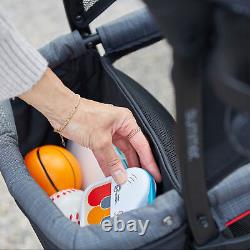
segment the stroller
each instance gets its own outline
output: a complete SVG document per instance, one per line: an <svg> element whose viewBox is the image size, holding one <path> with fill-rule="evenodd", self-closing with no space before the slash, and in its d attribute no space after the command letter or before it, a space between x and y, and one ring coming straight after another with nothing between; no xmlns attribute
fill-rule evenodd
<svg viewBox="0 0 250 250"><path fill-rule="evenodd" d="M20 208L29 220L44 249L250 249L250 168L248 151L249 139L249 87L242 82L247 82L247 71L241 72L238 66L246 62L247 54L243 54L250 38L243 35L250 29L247 14L241 12L239 1L235 1L232 8L222 1L178 0L162 0L146 1L154 16L145 8L97 28L97 34L91 34L88 26L91 21L112 4L115 0L63 0L72 33L58 38L39 50L48 61L49 65L69 88L84 97L98 101L126 107L132 111L144 133L147 135L163 177L163 183L158 186L158 196L152 205L124 213L121 218L126 222L133 219L151 222L145 235L141 236L136 232L104 232L100 225L91 225L82 228L66 219L29 175L23 162L23 155L35 147L46 144L60 144L60 139L53 131L46 119L35 110L18 99L0 104L0 170L11 194ZM177 123L160 103L140 85L128 76L114 67L113 63L122 56L161 40L165 35L174 49L173 81L176 93ZM99 42L104 46L105 56L100 56L95 47ZM236 88L237 78L241 83L240 87ZM234 40L237 33L238 41Z"/></svg>

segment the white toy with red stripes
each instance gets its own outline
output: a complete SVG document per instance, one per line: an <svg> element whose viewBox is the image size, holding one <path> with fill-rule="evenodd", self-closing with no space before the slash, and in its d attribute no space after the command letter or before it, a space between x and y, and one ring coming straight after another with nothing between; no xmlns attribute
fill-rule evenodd
<svg viewBox="0 0 250 250"><path fill-rule="evenodd" d="M68 189L56 193L51 196L50 197L50 198L66 217L73 222L78 223L76 224L80 225L79 210L80 212L80 205L83 198L84 192L80 190L72 189Z"/></svg>

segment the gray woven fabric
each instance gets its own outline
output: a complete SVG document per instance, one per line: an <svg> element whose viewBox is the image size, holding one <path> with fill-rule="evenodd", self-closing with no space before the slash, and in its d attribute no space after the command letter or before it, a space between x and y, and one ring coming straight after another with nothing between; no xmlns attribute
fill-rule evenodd
<svg viewBox="0 0 250 250"><path fill-rule="evenodd" d="M52 68L56 67L63 63L63 62L71 60L80 56L84 54L86 50L85 45L82 38L80 34L77 30L76 30L71 33L64 35L63 35L52 41L43 47L39 49L39 52L46 58L49 63L49 66Z"/></svg>
<svg viewBox="0 0 250 250"><path fill-rule="evenodd" d="M82 228L66 219L27 173L23 160L18 148L16 131L13 116L9 102L5 102L0 105L0 170L11 194L16 200L28 216L40 229L45 235L49 239L58 247L62 249L118 249L128 249L137 248L162 237L168 235L185 223L185 214L182 200L175 190L166 193L158 197L153 205L126 213L121 217L125 222L132 219L145 221L150 220L149 228L144 236L139 236L137 232L116 232L112 231L108 233L103 231L100 226L94 225ZM246 165L235 172L220 183L209 192L210 201L213 211L214 217L220 229L223 230L226 222L241 213L249 209L250 193L250 185L248 181L250 178L250 165ZM57 46L50 46L50 49L43 49L45 56L54 54L56 59L53 63L58 64L69 58L69 52L64 51L64 46L69 46L62 41L63 46L60 46L61 50L56 50ZM164 218L171 215L173 223L169 226L163 222ZM81 43L73 42L73 47L76 52ZM75 41L70 39L67 41Z"/></svg>
<svg viewBox="0 0 250 250"><path fill-rule="evenodd" d="M225 223L242 213L249 210L250 198L250 164L248 164L242 167L226 178L209 192L209 196L211 204L213 208L213 213L217 223L220 229L223 230L225 227Z"/></svg>
<svg viewBox="0 0 250 250"><path fill-rule="evenodd" d="M108 55L115 53L119 53L136 48L137 49L140 47L146 47L144 45L161 38L161 34L156 23L154 19L147 8L143 8L143 9L133 12L113 21L103 25L97 28L97 32L102 40L102 44L105 50L105 54Z"/></svg>
<svg viewBox="0 0 250 250"><path fill-rule="evenodd" d="M0 169L11 194L16 200L33 222L38 225L42 232L59 247L65 249L117 249L117 244L119 244L119 249L130 249L138 247L169 234L182 225L184 221L184 212L181 199L175 190L158 197L154 205L124 214L121 218L125 221L133 219L145 221L150 220L149 228L144 236L139 236L137 232L104 232L101 227L95 225L81 228L64 217L47 196L37 185L28 174L24 165L22 157L17 146L17 139L15 127L10 105L7 101L0 106ZM172 216L173 224L169 226L163 223L163 219L167 216Z"/></svg>
<svg viewBox="0 0 250 250"><path fill-rule="evenodd" d="M9 103L5 102L0 107L0 169L8 187L9 191L32 221L37 225L47 238L51 239L59 248L74 249L116 249L119 241L119 249L128 249L142 246L172 232L184 223L184 212L181 199L175 190L159 197L156 201L154 205L124 214L121 218L125 221L133 219L145 221L150 220L149 228L144 236L139 236L137 232L122 232L118 233L112 231L107 233L102 230L100 226L92 226L81 228L67 220L32 179L27 172L25 167L17 145L17 136L11 109ZM82 41L79 33L76 31L68 35L62 36L39 51L47 58L51 67L57 66L65 61L70 60L84 53ZM163 223L163 219L167 216L172 216L173 224L169 226Z"/></svg>
<svg viewBox="0 0 250 250"><path fill-rule="evenodd" d="M126 213L121 218L125 221L132 219L145 221L149 218L150 222L147 232L144 236L139 236L137 232L104 232L100 226L94 225L82 228L66 219L48 198L46 194L41 190L28 174L24 165L22 157L18 149L16 132L10 104L6 102L0 106L0 169L10 192L33 222L39 227L42 232L60 248L65 249L116 249L118 243L120 249L130 249L138 247L167 235L182 225L185 221L185 217L183 203L180 197L175 190L166 193L158 197L153 205ZM235 172L211 190L209 194L214 216L219 227L222 231L226 222L249 208L250 192L249 184L250 172L250 163ZM172 216L173 224L169 226L163 223L163 219L168 216Z"/></svg>
<svg viewBox="0 0 250 250"><path fill-rule="evenodd" d="M87 246L93 246L93 249L117 249L118 244L120 249L135 249L169 234L180 227L184 221L184 212L181 199L175 190L171 191L158 197L153 205L125 213L121 218L126 222L129 220L151 220L147 231L144 236L139 236L137 232L136 233L128 232L113 232L115 231L107 232L103 232L100 226L89 226L87 230L79 230L76 236L76 246L84 246L85 243L87 248ZM163 221L168 215L172 218L173 224L171 225L164 224ZM93 245L93 240L96 240L94 247Z"/></svg>

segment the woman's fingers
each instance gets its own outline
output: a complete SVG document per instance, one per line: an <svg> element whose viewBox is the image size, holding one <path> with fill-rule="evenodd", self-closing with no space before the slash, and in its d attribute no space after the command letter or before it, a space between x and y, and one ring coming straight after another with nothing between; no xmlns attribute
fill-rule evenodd
<svg viewBox="0 0 250 250"><path fill-rule="evenodd" d="M161 176L148 142L144 135L138 128L139 128L133 115L128 109L109 105L105 105L84 99L81 99L78 112L73 117L71 121L64 131L63 135L68 138L80 142L81 145L91 148L102 170L106 176L112 175L117 184L122 184L126 182L127 178L127 173L123 166L121 161L113 148L112 141L115 143L120 137L124 138L116 144L125 154L128 160L130 166L141 166L147 170L152 174L156 181L161 181Z"/></svg>
<svg viewBox="0 0 250 250"><path fill-rule="evenodd" d="M124 137L120 137L120 138L113 140L113 144L119 148L124 154L126 157L127 162L129 167L139 167L140 165L139 159L137 154L135 150L131 145L130 142L125 138L124 140Z"/></svg>
<svg viewBox="0 0 250 250"><path fill-rule="evenodd" d="M112 176L116 183L121 185L127 181L127 175L126 171L123 166L123 165L115 151L112 144L110 139L110 142L104 144L95 149L94 147L93 152L105 176Z"/></svg>
<svg viewBox="0 0 250 250"><path fill-rule="evenodd" d="M137 133L129 139L130 143L132 144L139 156L141 165L142 167L151 173L157 182L161 182L161 175L158 167L153 156L151 149L147 140L143 134L142 132L139 132Z"/></svg>
<svg viewBox="0 0 250 250"><path fill-rule="evenodd" d="M118 133L123 136L127 138L139 156L140 162L142 167L151 173L157 182L161 182L161 175L158 167L153 156L150 146L146 138L141 131L136 121L131 112L129 112L128 117L122 125L119 130Z"/></svg>

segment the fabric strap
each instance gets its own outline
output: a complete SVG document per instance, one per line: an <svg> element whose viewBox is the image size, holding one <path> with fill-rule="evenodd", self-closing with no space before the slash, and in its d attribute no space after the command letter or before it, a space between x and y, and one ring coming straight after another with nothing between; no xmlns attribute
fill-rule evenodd
<svg viewBox="0 0 250 250"><path fill-rule="evenodd" d="M193 0L185 1L158 0L154 1L146 1L160 24L164 33L174 50L173 82L175 86L177 117L177 129L180 165L182 176L182 194L184 198L186 210L191 230L196 242L200 245L204 244L215 237L218 233L210 209L207 194L207 188L205 178L204 169L203 126L202 90L204 83L204 73L203 71L207 48L207 40L209 32L211 9L209 5L200 1ZM186 21L180 23L180 16Z"/></svg>

